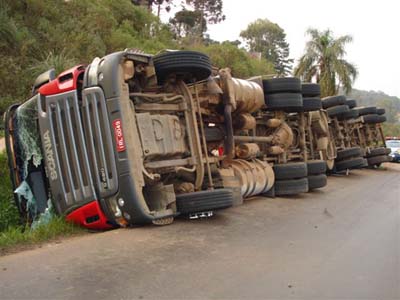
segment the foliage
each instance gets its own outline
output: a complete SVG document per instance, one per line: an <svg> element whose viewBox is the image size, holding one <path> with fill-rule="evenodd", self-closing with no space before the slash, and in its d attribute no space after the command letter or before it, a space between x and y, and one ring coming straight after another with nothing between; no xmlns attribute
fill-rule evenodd
<svg viewBox="0 0 400 300"><path fill-rule="evenodd" d="M57 74L78 63L74 60L76 59L71 58L63 51L57 54L52 51L50 51L46 56L32 62L32 67L29 69L36 74L42 73L52 68L54 68Z"/></svg>
<svg viewBox="0 0 400 300"><path fill-rule="evenodd" d="M161 16L160 15L162 8L163 7L168 13L171 9L171 8L173 0L131 0L132 4L139 6L143 6L147 8L149 11L153 11L152 10L155 5L157 8L157 16Z"/></svg>
<svg viewBox="0 0 400 300"><path fill-rule="evenodd" d="M361 90L353 89L347 97L356 99L358 106L376 106L380 107L385 108L386 112L385 114L388 123L396 123L400 124L400 98L394 96L390 96L382 92L370 91L365 91Z"/></svg>
<svg viewBox="0 0 400 300"><path fill-rule="evenodd" d="M352 37L348 35L341 36L337 38L333 38L333 34L330 30L320 31L316 29L310 29L306 32L311 38L307 43L305 53L300 59L294 71L294 75L302 77L303 81L310 82L314 77L321 86L321 94L323 97L337 94L341 84L347 94L352 90L352 85L358 74L356 67L344 59L346 53L345 48L346 44L352 41Z"/></svg>
<svg viewBox="0 0 400 300"><path fill-rule="evenodd" d="M382 125L383 131L385 136L391 136L400 137L400 123L394 123L396 124L390 123L384 122L386 123L382 123Z"/></svg>
<svg viewBox="0 0 400 300"><path fill-rule="evenodd" d="M208 46L202 46L194 49L203 52L207 54L211 57L212 62L216 67L221 68L229 67L232 71L232 75L239 78L246 78L251 76L260 75L268 75L274 73L273 65L269 63L264 59L253 58L244 50L239 48L233 43L227 41L220 44L212 44Z"/></svg>
<svg viewBox="0 0 400 300"><path fill-rule="evenodd" d="M289 45L286 41L286 35L283 29L277 24L272 22L267 19L258 19L252 23L249 26L239 34L245 40L250 51L262 53L263 57L269 61L273 62L277 75L287 76L291 71L291 66L293 62L293 59L289 59Z"/></svg>
<svg viewBox="0 0 400 300"><path fill-rule="evenodd" d="M194 11L183 9L175 14L174 18L170 19L170 23L173 31L174 31L176 39L180 39L186 37L192 36L193 37L202 37L203 32L207 31L206 22L200 11Z"/></svg>
<svg viewBox="0 0 400 300"><path fill-rule="evenodd" d="M16 102L27 99L30 93L32 83L39 74L51 67L56 67L57 71L71 67L78 63L90 63L94 57L126 48L139 48L152 54L166 48L174 48L173 36L166 24L161 23L159 19L150 12L144 8L135 6L128 0L115 1L111 0L100 0L96 1L86 0L75 1L45 0L16 1L0 0L0 101L3 105L4 100ZM0 113L4 113L4 107L0 107Z"/></svg>
<svg viewBox="0 0 400 300"><path fill-rule="evenodd" d="M195 12L196 11L197 11L201 13L201 19L199 19L203 22L207 22L209 24L215 24L219 23L224 20L225 20L225 16L223 13L223 0L185 0L187 4L193 7ZM201 28L206 28L206 26L202 24Z"/></svg>
<svg viewBox="0 0 400 300"><path fill-rule="evenodd" d="M11 180L10 182L9 172L6 153L2 152L4 153L0 153L0 232L6 230L11 227L19 225L20 220L18 211L14 202L13 193L11 186Z"/></svg>
<svg viewBox="0 0 400 300"><path fill-rule="evenodd" d="M9 249L15 246L36 244L42 242L56 239L61 237L74 236L72 235L82 234L86 232L84 229L77 226L71 223L66 222L63 217L57 217L52 219L49 223L44 225L40 225L33 230L28 227L19 226L17 227L11 227L4 231L0 233L0 253Z"/></svg>

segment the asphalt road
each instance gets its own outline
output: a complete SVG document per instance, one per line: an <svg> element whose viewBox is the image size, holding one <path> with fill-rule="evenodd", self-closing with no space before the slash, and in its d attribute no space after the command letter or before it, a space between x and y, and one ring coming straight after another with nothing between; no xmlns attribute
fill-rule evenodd
<svg viewBox="0 0 400 300"><path fill-rule="evenodd" d="M361 170L352 172L349 176L330 177L328 187L320 191L293 198L259 198L248 201L243 206L229 209L210 219L193 221L181 220L170 226L160 227L151 226L119 230L75 238L26 252L0 257L0 299L14 298L67 299L209 299L273 299L400 299L400 165L388 164L386 170Z"/></svg>

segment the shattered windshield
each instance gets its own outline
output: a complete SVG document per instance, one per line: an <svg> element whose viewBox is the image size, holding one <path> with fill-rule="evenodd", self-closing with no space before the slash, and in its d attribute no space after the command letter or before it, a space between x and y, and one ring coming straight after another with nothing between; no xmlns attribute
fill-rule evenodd
<svg viewBox="0 0 400 300"><path fill-rule="evenodd" d="M28 171L28 166L31 161L35 167L38 167L41 163L43 156L40 145L40 134L38 126L38 118L37 101L38 97L35 97L30 100L26 102L19 107L16 112L16 118L18 135L18 141L20 152L20 158L23 163L23 171L22 178L26 178Z"/></svg>
<svg viewBox="0 0 400 300"><path fill-rule="evenodd" d="M43 163L43 155L41 147L41 141L38 120L38 110L37 105L38 97L35 96L20 106L16 111L14 120L15 124L15 141L17 150L15 154L21 181L19 185L14 192L17 194L21 207L25 207L29 218L34 221L34 224L42 219L42 215L49 214L49 205L50 201L45 184L45 177ZM49 219L48 215L45 219Z"/></svg>

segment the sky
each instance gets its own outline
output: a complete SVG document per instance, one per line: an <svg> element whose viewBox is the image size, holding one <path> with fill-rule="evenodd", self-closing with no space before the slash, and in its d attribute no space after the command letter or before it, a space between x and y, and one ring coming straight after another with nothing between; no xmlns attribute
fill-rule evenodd
<svg viewBox="0 0 400 300"><path fill-rule="evenodd" d="M246 28L248 24L259 18L266 18L275 23L285 30L290 48L290 56L297 61L304 51L305 44L308 38L305 34L306 30L311 27L321 30L330 28L336 36L350 34L353 38L353 42L347 45L347 54L346 59L357 66L359 75L354 84L354 88L366 90L382 91L390 95L400 97L400 0L365 0L337 0L333 1L319 0L248 0L244 1L232 0L223 0L223 10L227 19L221 23L209 26L208 32L212 39L220 41L239 39L240 32Z"/></svg>

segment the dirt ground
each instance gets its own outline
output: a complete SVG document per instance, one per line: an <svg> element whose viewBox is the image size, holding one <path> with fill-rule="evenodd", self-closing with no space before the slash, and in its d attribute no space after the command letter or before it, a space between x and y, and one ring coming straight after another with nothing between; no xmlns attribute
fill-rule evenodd
<svg viewBox="0 0 400 300"><path fill-rule="evenodd" d="M40 248L0 257L0 299L9 299L190 299L400 299L400 164L386 164L386 170L353 170L349 176L329 176L328 186L320 191L289 198L256 198L248 201L242 206L226 210L209 219L197 220L178 220L172 225L163 227L149 226L111 231L103 233L83 236L45 245Z"/></svg>

